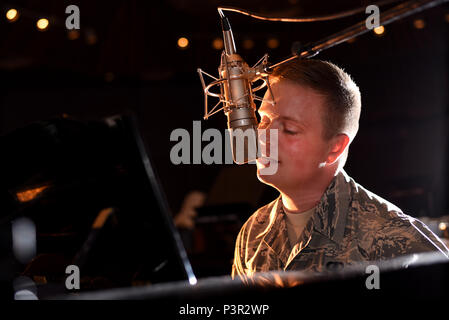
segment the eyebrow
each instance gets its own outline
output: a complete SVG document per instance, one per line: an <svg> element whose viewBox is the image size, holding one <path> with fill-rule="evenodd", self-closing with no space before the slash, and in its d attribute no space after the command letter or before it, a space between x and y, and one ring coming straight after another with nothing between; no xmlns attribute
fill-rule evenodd
<svg viewBox="0 0 449 320"><path fill-rule="evenodd" d="M287 116L280 116L279 118L283 120L291 121L296 123L302 126L307 126L307 125L304 121L294 118Z"/></svg>
<svg viewBox="0 0 449 320"><path fill-rule="evenodd" d="M279 119L289 121L295 122L297 124L304 127L307 127L307 124L303 121L299 119L294 118L289 116L279 116ZM269 114L269 111L260 111L260 108L257 112L261 117L265 114Z"/></svg>

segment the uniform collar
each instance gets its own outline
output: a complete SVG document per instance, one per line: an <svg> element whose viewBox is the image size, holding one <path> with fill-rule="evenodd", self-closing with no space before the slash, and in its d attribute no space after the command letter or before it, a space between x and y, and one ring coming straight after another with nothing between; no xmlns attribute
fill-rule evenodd
<svg viewBox="0 0 449 320"><path fill-rule="evenodd" d="M347 175L345 171L341 170L334 178L327 188L316 207L311 219L304 230L302 235L299 240L299 247L292 248L289 241L288 236L285 215L282 210L282 200L280 195L272 207L269 216L269 222L265 230L258 235L257 238L263 237L263 241L277 253L279 258L286 267L295 255L308 245L311 240L314 231L319 233L326 238L338 244L343 240L346 222L347 213L349 208L350 194L351 190L350 183L351 178ZM312 240L313 246L319 246L319 241L317 242Z"/></svg>
<svg viewBox="0 0 449 320"><path fill-rule="evenodd" d="M344 236L347 215L349 208L351 189L350 183L351 179L343 169L341 169L331 182L321 198L312 217L315 230L336 243L340 244Z"/></svg>

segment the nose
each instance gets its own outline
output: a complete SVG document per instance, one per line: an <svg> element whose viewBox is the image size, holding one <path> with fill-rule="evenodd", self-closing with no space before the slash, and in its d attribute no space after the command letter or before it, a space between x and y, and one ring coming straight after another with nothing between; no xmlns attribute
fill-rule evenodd
<svg viewBox="0 0 449 320"><path fill-rule="evenodd" d="M267 126L263 128L259 128L257 131L258 135L259 149L259 154L262 156L266 157L270 157L271 155L271 148L277 144L277 141L272 141L274 137L273 136L273 130L277 130L271 126ZM276 137L277 139L277 134Z"/></svg>
<svg viewBox="0 0 449 320"><path fill-rule="evenodd" d="M261 122L258 127L257 133L258 135L258 139L259 143L263 145L264 147L267 143L267 138L266 133L267 129L269 126L269 124Z"/></svg>

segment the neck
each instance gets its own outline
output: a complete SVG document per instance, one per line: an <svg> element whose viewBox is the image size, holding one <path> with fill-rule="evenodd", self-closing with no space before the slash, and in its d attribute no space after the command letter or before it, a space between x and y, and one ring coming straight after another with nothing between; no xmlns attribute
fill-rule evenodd
<svg viewBox="0 0 449 320"><path fill-rule="evenodd" d="M291 213L300 213L304 212L313 208L318 204L327 188L334 177L338 172L333 172L333 174L325 175L319 179L314 179L313 183L307 183L307 186L297 186L296 188L289 190L279 190L281 195L282 201L284 208Z"/></svg>

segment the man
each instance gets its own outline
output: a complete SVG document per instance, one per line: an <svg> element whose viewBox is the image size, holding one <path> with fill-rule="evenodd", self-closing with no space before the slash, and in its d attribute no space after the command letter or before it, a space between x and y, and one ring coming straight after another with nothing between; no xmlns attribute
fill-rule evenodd
<svg viewBox="0 0 449 320"><path fill-rule="evenodd" d="M449 254L447 247L420 221L404 214L399 208L365 189L348 176L343 169L350 145L357 133L361 107L361 101L359 89L347 73L331 63L317 60L296 60L277 68L270 77L273 98L268 90L259 111L261 119L259 129L278 129L278 142L259 136L266 151L257 161L258 177L260 181L277 189L281 193L279 198L256 211L243 226L237 238L232 276L238 275L243 279L257 272L292 270L322 271L339 268L359 262L381 260L418 252L438 251L448 258ZM262 169L277 162L278 168L274 175L264 175ZM270 158L271 143L278 143L278 159Z"/></svg>

